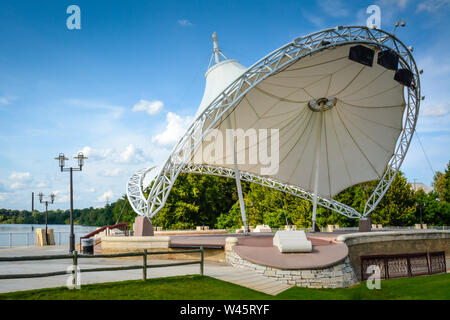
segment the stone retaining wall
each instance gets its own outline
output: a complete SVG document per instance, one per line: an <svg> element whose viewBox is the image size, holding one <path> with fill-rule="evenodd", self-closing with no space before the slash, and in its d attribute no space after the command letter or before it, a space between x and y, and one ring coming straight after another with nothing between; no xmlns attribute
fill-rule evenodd
<svg viewBox="0 0 450 320"><path fill-rule="evenodd" d="M319 288L336 288L349 287L357 282L356 275L347 256L343 262L342 261L333 266L321 269L295 270L285 270L259 265L250 262L243 259L233 251L226 251L226 261L234 267L254 270L255 272L267 277L274 278L280 282L298 286L300 287Z"/></svg>
<svg viewBox="0 0 450 320"><path fill-rule="evenodd" d="M409 254L441 251L445 251L447 269L450 265L450 230L411 230L383 231L360 233L347 234L338 236L336 242L344 243L348 246L349 252L349 257L358 279L361 279L361 263L360 265L361 256L366 255L403 254Z"/></svg>

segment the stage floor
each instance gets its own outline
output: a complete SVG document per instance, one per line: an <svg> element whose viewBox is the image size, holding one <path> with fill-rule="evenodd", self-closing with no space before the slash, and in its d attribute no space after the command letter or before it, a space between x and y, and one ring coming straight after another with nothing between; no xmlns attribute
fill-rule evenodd
<svg viewBox="0 0 450 320"><path fill-rule="evenodd" d="M335 233L307 233L308 240L312 242L313 249L311 253L280 253L278 249L272 245L272 240L275 233L251 233L247 236L240 234L206 235L178 236L170 236L170 248L191 248L203 246L207 249L223 249L225 245L225 239L228 237L234 237L238 238L238 244L232 248L240 257L250 262L261 265L282 269L306 269L325 268L345 259L348 254L348 247L343 243L336 243L334 239L341 234Z"/></svg>

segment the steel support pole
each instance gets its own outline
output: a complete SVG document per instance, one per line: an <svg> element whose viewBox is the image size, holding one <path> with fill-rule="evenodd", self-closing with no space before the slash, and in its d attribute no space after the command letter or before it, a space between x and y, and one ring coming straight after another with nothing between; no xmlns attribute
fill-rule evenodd
<svg viewBox="0 0 450 320"><path fill-rule="evenodd" d="M45 226L46 240L46 245L49 245L48 236L48 202L45 202L46 208L46 216L45 220L46 228Z"/></svg>
<svg viewBox="0 0 450 320"><path fill-rule="evenodd" d="M234 136L232 133L232 127L230 118L230 114L227 118L229 130L228 132L229 132L228 138L230 141L233 154L234 167L235 171L235 177L238 195L240 207L241 215L243 221L244 227L244 235L248 235L248 231L246 219L245 204L243 197L241 184L240 177L240 172L238 168L237 159L236 149L234 141Z"/></svg>
<svg viewBox="0 0 450 320"><path fill-rule="evenodd" d="M312 232L315 232L316 221L317 203L317 197L319 181L320 164L321 144L323 125L324 118L323 113L323 111L319 111L319 130L318 139L316 143L315 166L314 192L313 201L312 225Z"/></svg>
<svg viewBox="0 0 450 320"><path fill-rule="evenodd" d="M73 171L71 166L70 168L70 239L69 237L70 245L69 252L72 253L75 249L75 245L74 228L73 209Z"/></svg>

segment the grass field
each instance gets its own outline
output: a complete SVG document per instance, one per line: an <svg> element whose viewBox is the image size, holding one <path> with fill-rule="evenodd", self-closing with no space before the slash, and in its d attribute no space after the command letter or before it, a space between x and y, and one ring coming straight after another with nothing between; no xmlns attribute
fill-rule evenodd
<svg viewBox="0 0 450 320"><path fill-rule="evenodd" d="M350 288L332 289L312 289L296 287L291 288L275 296L272 296L230 283L205 276L194 275L164 278L150 279L146 281L129 281L105 283L101 284L83 285L80 290L70 290L64 287L16 292L0 294L0 300L8 299L19 300L142 300L181 300L185 299L194 300L217 300L238 299L242 300L265 299L308 300L369 300L373 299L386 300L393 300L397 299L406 300L419 299L450 300L450 274L442 274L429 276L388 280L381 281L381 290L368 290L365 281Z"/></svg>

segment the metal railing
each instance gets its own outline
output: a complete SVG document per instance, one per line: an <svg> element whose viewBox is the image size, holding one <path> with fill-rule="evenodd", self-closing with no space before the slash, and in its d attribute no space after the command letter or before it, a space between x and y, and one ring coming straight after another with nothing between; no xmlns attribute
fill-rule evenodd
<svg viewBox="0 0 450 320"><path fill-rule="evenodd" d="M35 246L35 232L0 232L0 247L5 247L26 246ZM55 241L55 245L61 245L69 243L69 237L70 231L54 231ZM75 232L75 236L80 236L85 234L85 232ZM21 235L22 237L18 240L16 235ZM65 241L63 235L66 234L67 238Z"/></svg>
<svg viewBox="0 0 450 320"><path fill-rule="evenodd" d="M0 247L12 247L27 246L25 247L35 246L36 236L36 232L0 232ZM55 245L61 245L69 243L69 239L70 231L56 231L53 233L55 236ZM85 232L75 232L75 236L81 236L85 234ZM67 239L64 240L64 235L67 235ZM18 241L17 235L21 235Z"/></svg>
<svg viewBox="0 0 450 320"><path fill-rule="evenodd" d="M427 252L408 254L373 255L367 255L360 256L361 279L366 281L371 273L367 271L370 266L378 266L380 274L378 275L383 279L388 279L406 277L411 277L423 275L429 275L433 274L446 273L447 268L446 264L445 251L440 251L436 252Z"/></svg>
<svg viewBox="0 0 450 320"><path fill-rule="evenodd" d="M5 279L37 278L55 276L68 274L72 274L72 278L73 284L75 284L76 278L76 273L108 271L119 271L139 269L143 269L143 280L147 280L147 268L154 268L198 264L200 264L200 275L204 275L204 250L201 245L200 249L175 251L153 252L148 252L146 249L142 252L111 254L89 255L79 255L76 250L72 254L58 255L29 256L15 257L0 257L0 262L36 261L45 260L68 259L72 259L72 265L73 267L71 271L61 271L42 273L18 274L12 274L0 275L0 280ZM143 261L142 265L137 265L113 267L91 268L78 270L78 259L83 258L110 258L131 257L135 257L138 256L143 256ZM200 253L200 261L194 261L148 265L147 260L148 255L174 254L189 253L196 253L196 252Z"/></svg>

